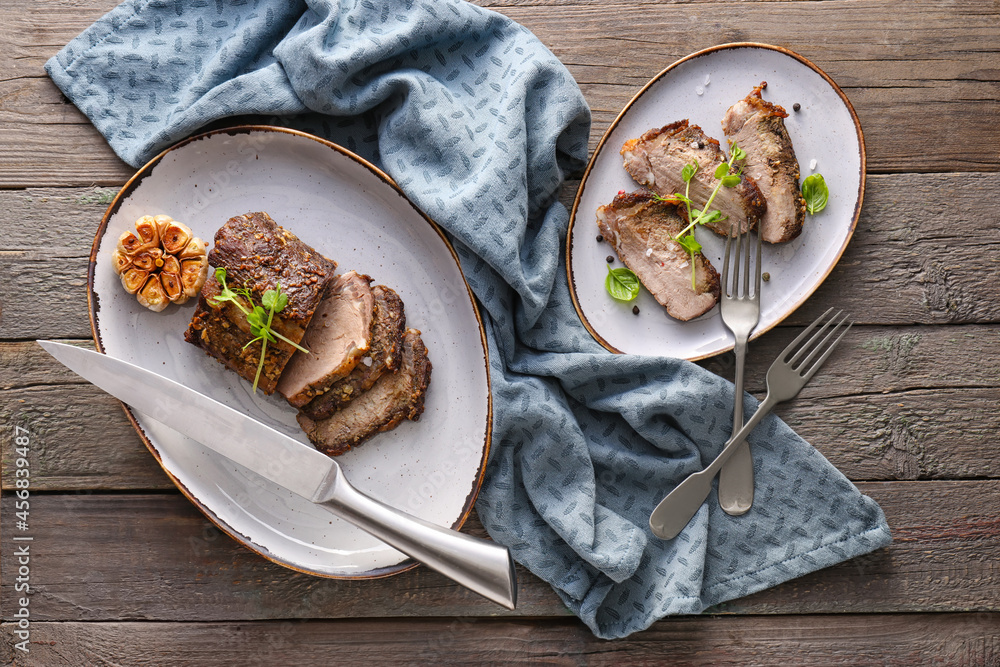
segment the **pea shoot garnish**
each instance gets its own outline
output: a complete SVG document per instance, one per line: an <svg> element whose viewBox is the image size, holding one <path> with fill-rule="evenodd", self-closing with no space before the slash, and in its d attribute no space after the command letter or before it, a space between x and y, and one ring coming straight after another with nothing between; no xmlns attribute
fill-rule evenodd
<svg viewBox="0 0 1000 667"><path fill-rule="evenodd" d="M243 346L244 350L257 341L261 341L261 353L253 384L253 391L255 392L264 366L266 351L268 342L275 343L279 339L299 350L308 354L307 350L282 335L272 328L274 315L283 311L288 303L288 296L281 292L280 282L275 285L275 289L265 291L261 298L261 305L254 305L250 289L244 288L231 289L226 283L226 269L218 266L215 271L215 277L221 288L220 295L209 298L213 305L221 305L227 302L231 303L243 313L249 325L254 338ZM244 305L244 300L249 306Z"/></svg>
<svg viewBox="0 0 1000 667"><path fill-rule="evenodd" d="M682 178L685 183L685 194L674 193L670 198L656 197L662 201L677 202L683 203L686 208L689 225L675 236L674 240L689 252L692 274L692 289L696 291L696 274L695 255L703 249L695 237L694 231L697 226L718 221L724 217L719 210L710 210L711 204L722 187L734 187L740 183L741 177L739 173L731 174L735 162L746 159L746 153L734 143L730 147L730 156L728 160L718 165L713 174L717 182L710 196L701 209L696 207L690 197L690 183L701 168L697 161L685 165L682 170Z"/></svg>

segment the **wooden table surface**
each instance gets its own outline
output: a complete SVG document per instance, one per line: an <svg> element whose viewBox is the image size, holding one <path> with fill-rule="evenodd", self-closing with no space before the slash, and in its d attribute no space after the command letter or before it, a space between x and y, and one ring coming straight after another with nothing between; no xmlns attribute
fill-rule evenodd
<svg viewBox="0 0 1000 667"><path fill-rule="evenodd" d="M599 641L565 608L548 586L521 568L520 605L509 614L423 567L388 579L353 582L315 578L271 563L222 534L177 492L131 428L118 403L56 364L32 342L37 338L90 340L85 274L93 235L111 197L133 172L43 74L44 61L115 4L115 0L7 0L0 5L0 272L0 428L2 432L2 661L19 665L167 665L539 662L562 664L894 664L1000 665L1000 199L1000 4L995 0L820 0L660 3L613 0L513 0L482 3L528 26L570 68L593 109L592 149L623 105L658 71L690 52L724 42L755 41L788 47L822 67L850 97L865 131L869 169L864 207L854 238L837 267L808 303L754 346L747 388L760 397L766 363L797 329L831 304L852 311L858 322L836 360L779 414L884 509L895 538L891 547L693 616L669 618L623 641ZM30 654L15 650L17 578L15 427L30 429ZM702 363L731 378L731 355ZM570 202L579 181L568 182L563 199ZM474 517L468 530L484 534Z"/></svg>

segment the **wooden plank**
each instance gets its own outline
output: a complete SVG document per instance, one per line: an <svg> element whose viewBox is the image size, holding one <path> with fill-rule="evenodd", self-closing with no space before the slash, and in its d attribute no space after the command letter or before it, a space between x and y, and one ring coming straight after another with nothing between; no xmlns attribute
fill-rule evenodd
<svg viewBox="0 0 1000 667"><path fill-rule="evenodd" d="M3 338L12 339L51 338L53 333L61 331L61 337L80 338L91 337L87 300L87 276L89 257L28 252L8 252L0 254L0 273L3 277L0 287L0 330Z"/></svg>
<svg viewBox="0 0 1000 667"><path fill-rule="evenodd" d="M153 489L174 490L174 486L137 435L118 401L83 380L79 383L57 386L35 386L20 392L0 391L4 399L0 414L4 424L17 424L29 431L32 445L31 474L33 487L38 490L51 490L89 492L94 490ZM13 489L16 469L12 464L17 457L12 447L5 447L3 454L3 489Z"/></svg>
<svg viewBox="0 0 1000 667"><path fill-rule="evenodd" d="M945 176L904 176L905 181L872 179L853 238L827 280L789 322L804 324L814 320L826 307L835 306L853 312L856 321L886 323L943 323L994 322L1000 319L1000 299L983 296L997 294L992 287L1000 282L1000 228L994 222L1000 218L1000 204L983 196L995 176L983 174L958 174ZM942 196L955 213L954 224L944 223L940 208ZM952 200L957 191L944 189L950 183L963 193ZM983 215L968 213L965 207L980 209ZM983 227L976 226L977 217L985 223ZM819 215L813 221L823 224Z"/></svg>
<svg viewBox="0 0 1000 667"><path fill-rule="evenodd" d="M338 581L305 575L271 563L225 536L180 495L100 494L67 495L45 494L31 496L32 621L97 621L121 619L193 621L434 616L489 616L510 614L423 567L393 577L368 581ZM861 483L859 488L882 505L896 540L890 547L724 605L715 610L741 614L862 613L1000 611L1000 581L994 573L1000 551L1000 481ZM519 572L519 609L509 615L560 616L568 613L550 588L522 568ZM17 567L11 550L5 549L0 558L4 620L11 620L12 574ZM10 544L15 529L12 520L4 520L1 534L3 544ZM14 497L6 494L2 501L3 517L12 517ZM470 520L469 531L482 536L482 526Z"/></svg>
<svg viewBox="0 0 1000 667"><path fill-rule="evenodd" d="M1000 366L1000 331L991 325L960 327L857 327L831 360L794 401L778 407L777 413L852 480L1000 478L1000 458L982 455L982 443L1000 430L1000 413L996 410L1000 389L995 369ZM41 453L33 463L33 483L41 490L125 490L174 488L132 429L117 402L63 367L33 342L0 343L0 423L20 423L31 429L33 440ZM754 342L747 368L747 390L761 397L765 391L764 376L767 366L798 330L781 328ZM702 363L719 376L733 379L733 360L731 352ZM3 489L10 489L13 482L12 451L4 449ZM976 364L960 361L974 357Z"/></svg>
<svg viewBox="0 0 1000 667"><path fill-rule="evenodd" d="M787 47L813 60L842 86L856 108L868 138L869 167L873 172L998 170L995 147L1000 131L991 120L1000 109L997 92L1000 10L973 2L946 6L927 0L909 3L905 13L880 0L832 0L825 2L705 2L650 4L614 3L614 30L607 29L608 3L581 0L563 4L556 13L548 2L524 4L492 3L493 8L526 25L564 62L580 84L595 116L591 147L630 98L656 73L687 53L719 43L734 41L758 41ZM116 4L116 0L82 3L55 0L39 3L16 0L0 8L1 36L14 48L0 57L0 64L9 74L0 83L0 140L9 149L0 168L0 188L48 184L110 184L121 181L130 170L115 157L81 114L64 101L40 68L48 57Z"/></svg>
<svg viewBox="0 0 1000 667"><path fill-rule="evenodd" d="M32 623L28 655L17 650L13 624L5 623L0 629L4 640L0 659L14 667L45 664L49 666L169 664L173 667L284 664L293 654L296 666L398 664L468 665L473 664L627 665L669 665L715 667L790 664L800 667L827 667L874 664L903 667L925 664L944 664L954 667L986 667L1000 663L1000 641L997 636L1000 615L991 613L963 613L959 614L841 615L786 617L684 617L660 621L647 630L613 642L596 639L580 622L569 620L450 618L391 620L280 621L245 623L157 623L145 622L87 623Z"/></svg>
<svg viewBox="0 0 1000 667"><path fill-rule="evenodd" d="M83 188L38 188L0 192L0 276L0 338L89 338L91 334L87 304L87 272L94 235L107 208L118 189L87 187ZM0 135L0 145L9 145Z"/></svg>
<svg viewBox="0 0 1000 667"><path fill-rule="evenodd" d="M990 298L1000 280L1000 230L995 221L1000 218L1000 201L982 194L1000 189L1000 174L908 174L871 177L859 225L845 253L826 282L786 323L806 324L831 305L852 312L859 323L900 325L990 322L1000 321L1000 299ZM89 337L85 284L87 265L93 235L112 195L109 188L43 188L0 192L0 275L10 278L0 281L0 339L17 339ZM941 223L941 197L947 197L956 219L952 225ZM570 184L565 191L571 193L576 184Z"/></svg>
<svg viewBox="0 0 1000 667"><path fill-rule="evenodd" d="M1000 458L983 455L984 444L992 441L1000 431L1000 415L995 407L1000 404L1000 388L907 391L885 394L844 396L818 399L799 399L786 408L778 408L777 413L792 428L821 452L839 469L852 480L898 480L1000 478Z"/></svg>

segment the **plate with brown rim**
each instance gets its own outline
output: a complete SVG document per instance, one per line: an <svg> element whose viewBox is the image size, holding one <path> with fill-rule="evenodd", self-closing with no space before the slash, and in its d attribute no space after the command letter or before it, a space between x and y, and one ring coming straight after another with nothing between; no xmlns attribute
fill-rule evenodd
<svg viewBox="0 0 1000 667"><path fill-rule="evenodd" d="M608 243L597 241L596 209L611 202L617 192L640 189L623 168L619 151L626 140L685 117L726 146L720 123L727 109L765 80L764 99L784 107L789 115L785 120L800 166L801 178L821 172L831 194L825 210L807 217L801 236L787 243L763 246L762 266L770 279L762 285L760 321L752 336L764 334L800 306L820 285L839 260L854 231L862 205L865 182L866 153L860 123L846 95L829 76L802 56L780 47L753 43L719 45L690 55L665 68L635 95L604 134L585 172L574 203L566 247L569 286L576 310L592 335L610 351L658 355L698 360L732 349L734 340L722 323L718 307L687 323L672 319L644 288L635 302L617 302L605 291L606 258L615 252ZM721 272L725 239L702 227L696 232L706 257ZM612 266L622 266L616 258Z"/></svg>
<svg viewBox="0 0 1000 667"><path fill-rule="evenodd" d="M192 227L193 233L211 244L215 231L229 218L250 211L267 211L275 221L339 264L338 271L357 270L398 291L405 304L407 326L420 329L434 367L423 414L417 422L405 422L337 458L351 483L372 497L437 524L458 529L468 517L481 484L490 443L491 402L485 337L475 304L453 250L441 231L410 201L386 174L348 150L302 132L256 125L215 131L183 141L150 161L119 192L106 213L95 238L89 272L90 307L93 332L100 351L172 377L308 444L295 419L296 411L277 395L267 397L183 338L197 300L154 314L124 291L112 267L111 255L121 234L143 215L166 214ZM393 574L414 566L414 561L314 504L253 474L199 444L126 408L126 413L149 449L180 490L219 527L242 544L284 566L318 575L341 578L370 578Z"/></svg>

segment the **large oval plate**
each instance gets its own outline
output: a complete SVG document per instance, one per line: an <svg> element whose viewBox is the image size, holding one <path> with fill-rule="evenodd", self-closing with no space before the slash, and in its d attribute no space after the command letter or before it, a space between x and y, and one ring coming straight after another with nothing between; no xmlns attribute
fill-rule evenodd
<svg viewBox="0 0 1000 667"><path fill-rule="evenodd" d="M304 133L270 127L246 127L213 132L187 140L156 157L125 185L106 213L93 245L89 278L92 326L100 351L148 368L222 401L307 443L295 420L295 411L278 396L267 397L182 338L194 311L194 301L153 314L123 290L110 262L118 237L142 215L165 213L189 225L196 235L210 243L216 230L230 217L250 211L267 211L275 221L339 264L338 271L355 269L396 290L405 302L407 325L421 330L434 368L423 417L377 437L338 458L349 480L362 491L393 506L443 526L460 527L471 510L481 482L490 440L491 406L485 338L475 305L452 249L438 228L404 196L387 175L347 150ZM313 574L336 577L372 577L392 574L414 565L405 556L313 504L241 468L191 440L129 411L129 415L147 446L180 489L217 525L248 547L281 564Z"/></svg>
<svg viewBox="0 0 1000 667"><path fill-rule="evenodd" d="M830 189L830 200L825 210L807 218L802 234L789 243L763 246L763 268L771 277L762 287L760 322L753 335L757 337L783 320L810 296L835 266L853 233L861 209L865 180L865 148L860 124L846 96L826 74L804 58L783 48L760 44L740 43L718 46L687 56L658 74L627 105L602 138L585 173L574 204L567 242L567 263L571 293L580 316L595 338L612 352L653 354L696 360L732 349L733 339L723 325L717 307L692 322L673 321L644 289L635 303L617 303L605 292L606 256L614 252L609 244L597 242L596 208L611 201L619 190L631 191L640 188L624 170L619 150L626 140L685 117L725 145L720 123L727 109L763 81L768 82L763 98L784 107L790 115L785 120L804 177L814 172L822 173ZM721 273L724 239L703 228L697 235L706 256ZM639 305L640 316L632 315L633 305ZM794 103L800 104L800 111L792 112Z"/></svg>

